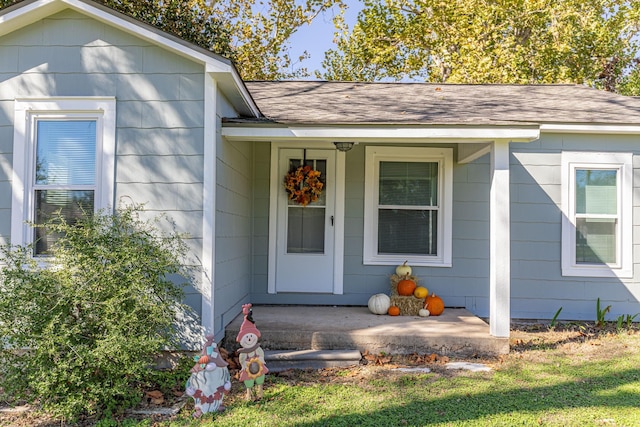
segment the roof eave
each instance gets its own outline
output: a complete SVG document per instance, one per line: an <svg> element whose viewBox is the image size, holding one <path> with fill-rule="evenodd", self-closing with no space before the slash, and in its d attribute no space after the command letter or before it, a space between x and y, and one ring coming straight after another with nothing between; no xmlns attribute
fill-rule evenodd
<svg viewBox="0 0 640 427"><path fill-rule="evenodd" d="M540 125L541 132L550 133L563 133L586 134L620 134L627 135L640 134L640 124L610 123L545 123Z"/></svg>
<svg viewBox="0 0 640 427"><path fill-rule="evenodd" d="M530 142L538 139L540 135L540 128L536 125L505 125L501 126L471 125L430 125L395 123L385 124L335 125L282 125L262 123L254 123L250 125L234 123L224 123L222 130L222 135L229 140L271 141L300 140L318 140L368 142L377 142L381 141L392 142L484 142L499 140L508 140L514 142Z"/></svg>

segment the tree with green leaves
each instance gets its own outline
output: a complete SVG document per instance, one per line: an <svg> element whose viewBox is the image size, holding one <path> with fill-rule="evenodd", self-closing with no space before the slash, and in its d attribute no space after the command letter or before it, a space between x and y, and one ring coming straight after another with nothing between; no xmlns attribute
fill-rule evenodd
<svg viewBox="0 0 640 427"><path fill-rule="evenodd" d="M352 80L359 81L415 79L431 82L474 83L577 83L591 85L613 91L621 85L627 90L633 90L633 70L637 65L639 49L637 36L640 31L640 2L623 0L366 0L352 31L342 22L338 22L337 48L327 52L323 64L326 72L317 76L332 80Z"/></svg>
<svg viewBox="0 0 640 427"><path fill-rule="evenodd" d="M244 80L272 80L304 77L310 74L300 63L309 57L307 51L297 58L291 57L289 41L292 35L301 27L309 24L322 13L334 7L345 8L343 0L230 0L220 1L198 0L94 0L100 3L226 57L234 61ZM0 0L0 8L17 3L23 0Z"/></svg>

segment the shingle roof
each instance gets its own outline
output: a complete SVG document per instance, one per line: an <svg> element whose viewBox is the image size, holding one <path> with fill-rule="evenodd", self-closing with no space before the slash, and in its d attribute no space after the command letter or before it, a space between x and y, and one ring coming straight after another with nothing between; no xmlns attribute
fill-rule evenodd
<svg viewBox="0 0 640 427"><path fill-rule="evenodd" d="M413 83L374 83L307 81L273 81L269 82L246 82L247 87L267 122L289 124L422 124L450 124L472 125L530 123L630 124L640 124L640 98L623 96L578 85L469 85Z"/></svg>

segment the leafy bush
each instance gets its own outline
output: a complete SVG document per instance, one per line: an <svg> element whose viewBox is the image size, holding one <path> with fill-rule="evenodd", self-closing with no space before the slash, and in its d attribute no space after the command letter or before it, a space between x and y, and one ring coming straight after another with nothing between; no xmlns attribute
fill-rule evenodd
<svg viewBox="0 0 640 427"><path fill-rule="evenodd" d="M90 215L76 224L68 224L60 216L46 225L47 229L63 236L54 246L50 259L33 259L31 246L2 246L0 252L0 291L0 336L4 341L0 354L0 375L7 393L19 399L38 400L44 409L72 420L82 414L108 416L137 403L142 397L140 386L149 376L155 358L166 347L177 348L176 313L187 308L180 303L182 290L171 281L171 277L192 277L183 264L187 247L179 234L159 232L159 219L143 220L141 206L120 208L115 214L102 213Z"/></svg>

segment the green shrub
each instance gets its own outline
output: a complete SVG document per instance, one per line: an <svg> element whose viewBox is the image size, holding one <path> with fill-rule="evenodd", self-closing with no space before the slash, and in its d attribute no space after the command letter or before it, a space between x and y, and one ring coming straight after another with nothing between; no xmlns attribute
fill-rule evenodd
<svg viewBox="0 0 640 427"><path fill-rule="evenodd" d="M4 341L0 355L0 366L3 385L9 395L32 402L38 401L44 409L69 419L84 415L109 416L137 403L142 397L140 386L149 376L155 358L163 348L177 348L176 314L187 308L181 304L182 290L169 279L179 277L189 280L190 272L183 266L187 247L179 234L160 232L159 219L143 220L141 206L120 208L113 214L102 213L91 215L72 225L57 217L46 225L47 229L64 236L55 244L49 259L33 259L31 246L5 246L0 249L0 312L0 336Z"/></svg>

